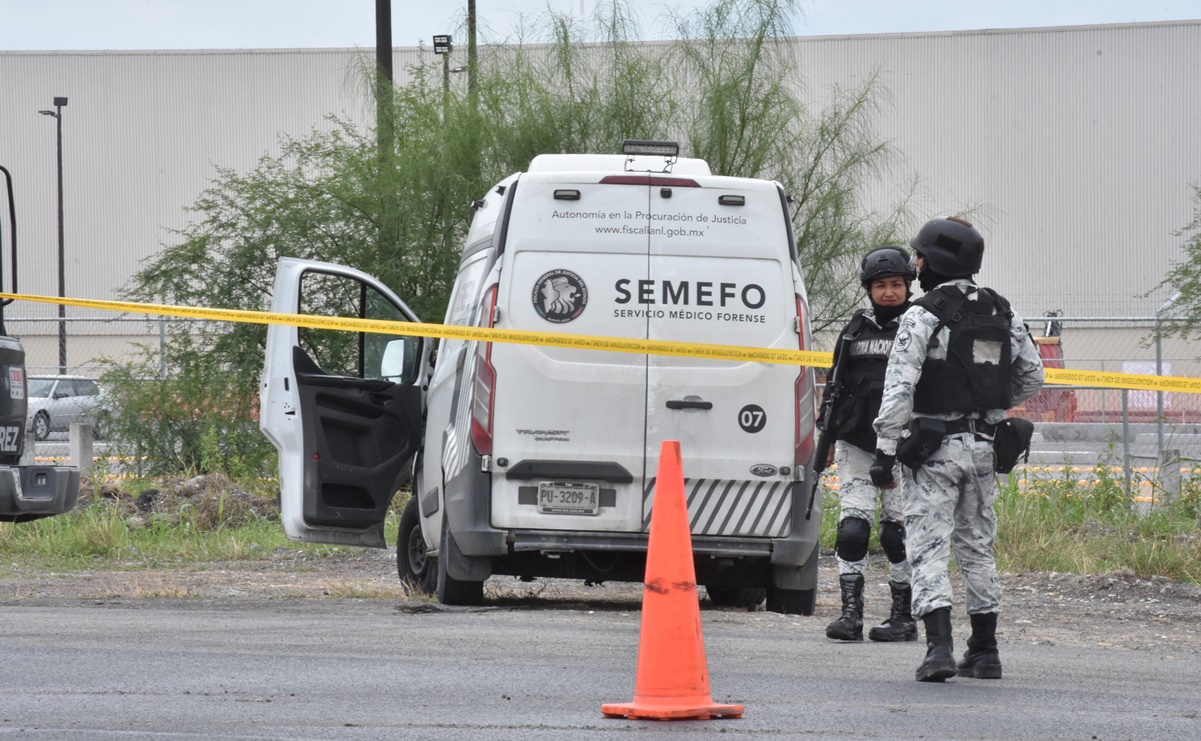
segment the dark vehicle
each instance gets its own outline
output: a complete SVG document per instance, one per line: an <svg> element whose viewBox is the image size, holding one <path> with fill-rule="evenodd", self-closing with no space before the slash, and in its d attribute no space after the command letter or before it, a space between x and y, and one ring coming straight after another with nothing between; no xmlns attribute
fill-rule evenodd
<svg viewBox="0 0 1201 741"><path fill-rule="evenodd" d="M80 470L72 467L22 464L28 406L27 383L24 348L19 340L8 335L3 323L3 308L13 299L0 300L0 521L20 522L63 513L73 508L78 494ZM12 293L16 293L15 267L17 263L15 213L11 176L7 169L1 166L8 188L9 218L9 236L12 249L11 262L14 271ZM0 287L4 283L0 275Z"/></svg>

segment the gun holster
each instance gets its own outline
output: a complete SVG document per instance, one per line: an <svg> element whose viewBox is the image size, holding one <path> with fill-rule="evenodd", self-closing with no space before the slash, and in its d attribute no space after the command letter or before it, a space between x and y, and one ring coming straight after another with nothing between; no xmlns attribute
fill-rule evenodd
<svg viewBox="0 0 1201 741"><path fill-rule="evenodd" d="M918 417L911 421L909 427L909 435L898 444L896 451L897 460L915 471L919 468L939 449L946 434L946 427L942 420L925 417Z"/></svg>

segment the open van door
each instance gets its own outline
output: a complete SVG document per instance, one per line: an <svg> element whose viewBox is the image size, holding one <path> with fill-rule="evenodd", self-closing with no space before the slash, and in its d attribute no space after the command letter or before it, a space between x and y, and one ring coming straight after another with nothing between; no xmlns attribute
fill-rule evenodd
<svg viewBox="0 0 1201 741"><path fill-rule="evenodd" d="M421 442L424 397L431 342L421 337L271 325L268 330L265 365L261 382L260 427L279 451L281 517L287 536L294 540L351 545L385 547L383 523L394 493L406 483ZM416 322L420 321L397 295L366 274L334 264L283 258L278 265L272 307L273 312Z"/></svg>

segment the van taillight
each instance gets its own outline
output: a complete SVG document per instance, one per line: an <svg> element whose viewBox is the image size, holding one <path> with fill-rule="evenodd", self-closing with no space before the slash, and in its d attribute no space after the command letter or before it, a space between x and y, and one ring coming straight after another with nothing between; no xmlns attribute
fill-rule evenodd
<svg viewBox="0 0 1201 741"><path fill-rule="evenodd" d="M812 392L813 387L808 368L800 365L800 371L794 387L795 452L794 464L799 467L807 465L812 457L815 445L813 423L815 419L814 399ZM801 295L796 295L798 343L800 351L806 350L805 337L805 319L807 309ZM801 424L807 421L803 429ZM806 405L803 409L802 404Z"/></svg>
<svg viewBox="0 0 1201 741"><path fill-rule="evenodd" d="M474 380L472 387L471 412L471 438L479 455L492 455L492 440L495 379L495 370L491 363L491 354L492 344L487 342L479 342L476 347ZM492 328L497 295L497 286L493 285L486 292L481 303L477 326Z"/></svg>

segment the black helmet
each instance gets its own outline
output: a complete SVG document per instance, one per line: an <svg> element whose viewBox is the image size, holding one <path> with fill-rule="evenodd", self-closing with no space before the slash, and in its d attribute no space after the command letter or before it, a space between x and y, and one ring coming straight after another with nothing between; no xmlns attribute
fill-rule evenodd
<svg viewBox="0 0 1201 741"><path fill-rule="evenodd" d="M925 264L930 270L949 278L968 278L980 270L984 248L983 237L970 222L957 217L934 218L925 224L910 242L910 247L920 256L925 258Z"/></svg>
<svg viewBox="0 0 1201 741"><path fill-rule="evenodd" d="M869 290L871 281L878 278L893 276L903 277L907 284L911 282L916 278L916 267L908 252L903 247L887 245L875 248L864 256L859 272L859 278L865 290Z"/></svg>

